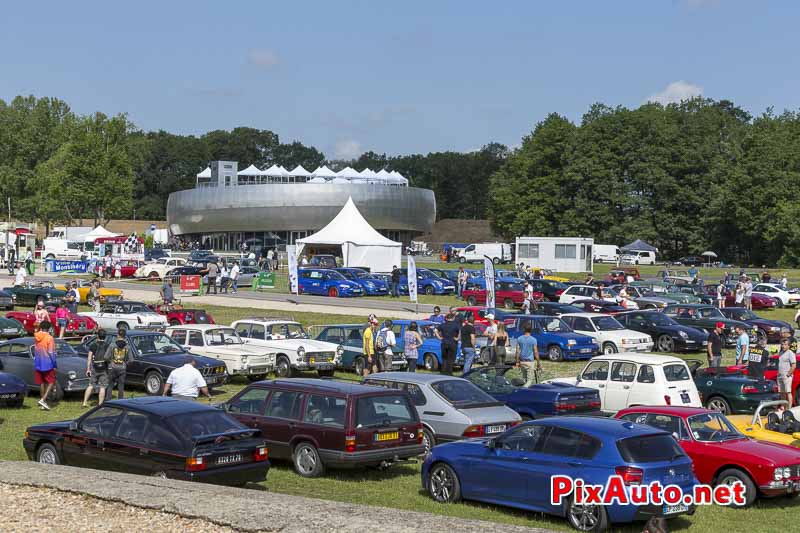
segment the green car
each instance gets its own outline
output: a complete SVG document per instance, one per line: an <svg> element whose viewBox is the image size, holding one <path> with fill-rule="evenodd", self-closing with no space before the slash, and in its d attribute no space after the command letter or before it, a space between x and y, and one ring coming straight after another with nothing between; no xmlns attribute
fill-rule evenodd
<svg viewBox="0 0 800 533"><path fill-rule="evenodd" d="M710 305L714 303L713 298L704 292L704 290L698 285L673 285L667 288L668 294L679 293L694 297L696 301L690 302L679 302L682 303L701 303Z"/></svg>
<svg viewBox="0 0 800 533"><path fill-rule="evenodd" d="M690 304L701 303L701 299L690 293L683 292L677 287L666 282L643 280L630 283L630 285L646 291L654 296L668 299L680 304Z"/></svg>
<svg viewBox="0 0 800 533"><path fill-rule="evenodd" d="M764 379L759 380L751 378L740 371L723 367L716 368L705 368L696 372L694 378L695 383L704 405L709 409L717 410L725 414L748 414L753 413L761 402L771 401L780 399L775 382Z"/></svg>
<svg viewBox="0 0 800 533"><path fill-rule="evenodd" d="M8 289L15 297L15 305L23 306L27 305L33 307L40 301L53 305L59 305L66 295L66 291L55 289L52 282L46 281L33 284L29 283L23 286L13 286Z"/></svg>
<svg viewBox="0 0 800 533"><path fill-rule="evenodd" d="M673 304L668 306L663 310L664 314L669 316L682 325L704 330L710 333L715 327L716 323L724 324L722 339L727 347L735 346L738 337L735 331L736 326L741 326L743 330L749 334L751 343L755 344L757 337L757 329L743 322L727 318L716 307L702 304Z"/></svg>
<svg viewBox="0 0 800 533"><path fill-rule="evenodd" d="M21 337L26 335L26 331L21 323L15 319L0 316L0 339L9 339Z"/></svg>

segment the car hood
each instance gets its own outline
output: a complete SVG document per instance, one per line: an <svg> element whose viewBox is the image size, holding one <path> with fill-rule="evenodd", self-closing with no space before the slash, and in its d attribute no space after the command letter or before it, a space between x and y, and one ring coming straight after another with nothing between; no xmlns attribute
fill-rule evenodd
<svg viewBox="0 0 800 533"><path fill-rule="evenodd" d="M71 371L75 371L78 378L84 378L86 370L86 357L76 356L61 356L57 357L57 373L65 373Z"/></svg>
<svg viewBox="0 0 800 533"><path fill-rule="evenodd" d="M766 461L772 462L777 466L784 466L800 464L800 450L781 444L773 442L746 438L734 440L725 442L720 444L726 451L736 453L739 460L748 460L762 464Z"/></svg>
<svg viewBox="0 0 800 533"><path fill-rule="evenodd" d="M188 352L176 352L168 354L155 354L142 356L137 359L139 359L177 368L183 366L187 355L191 355L197 363L197 368L206 367L216 367L224 364L216 359ZM86 364L85 359L83 359L84 370Z"/></svg>
<svg viewBox="0 0 800 533"><path fill-rule="evenodd" d="M625 329L621 330L601 331L596 333L610 339L620 340L625 339L642 339L650 337L648 334L629 329Z"/></svg>
<svg viewBox="0 0 800 533"><path fill-rule="evenodd" d="M578 333L572 332L563 333L553 332L544 332L540 333L534 334L534 336L547 336L545 335L553 336L559 339L567 340L574 339L577 344L594 344L594 339L590 336Z"/></svg>
<svg viewBox="0 0 800 533"><path fill-rule="evenodd" d="M673 335L679 335L679 332L683 331L693 339L705 339L707 336L704 331L699 329L681 325L668 325L666 326L658 326L659 330Z"/></svg>
<svg viewBox="0 0 800 533"><path fill-rule="evenodd" d="M208 346L203 349L207 351L220 354L224 354L236 356L245 355L266 355L271 352L266 348L262 346L251 345L243 344L245 345L223 346Z"/></svg>
<svg viewBox="0 0 800 533"><path fill-rule="evenodd" d="M339 345L323 341L312 339L274 339L272 340L258 340L256 346L265 346L279 350L296 350L302 346L306 352L333 351L334 353Z"/></svg>
<svg viewBox="0 0 800 533"><path fill-rule="evenodd" d="M759 318L759 319L748 321L750 323L757 326L762 327L772 327L787 328L791 330L794 329L792 325L784 321L769 319Z"/></svg>
<svg viewBox="0 0 800 533"><path fill-rule="evenodd" d="M20 378L12 374L4 372L0 372L0 392L11 390L23 390L27 388L26 382Z"/></svg>
<svg viewBox="0 0 800 533"><path fill-rule="evenodd" d="M28 427L28 431L49 431L62 432L68 430L72 420L68 420L64 421L60 421L41 424L36 425Z"/></svg>

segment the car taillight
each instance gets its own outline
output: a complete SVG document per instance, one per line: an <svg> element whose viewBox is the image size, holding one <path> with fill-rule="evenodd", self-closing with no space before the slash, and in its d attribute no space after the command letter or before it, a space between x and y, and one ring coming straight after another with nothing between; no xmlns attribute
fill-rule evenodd
<svg viewBox="0 0 800 533"><path fill-rule="evenodd" d="M346 435L345 440L345 451L348 452L355 452L356 450L356 436L354 435ZM421 434L421 429L420 432Z"/></svg>
<svg viewBox="0 0 800 533"><path fill-rule="evenodd" d="M422 427L419 427L417 431L417 440L418 444L423 444L424 434Z"/></svg>
<svg viewBox="0 0 800 533"><path fill-rule="evenodd" d="M751 385L744 385L742 388L742 393L745 394L752 394L760 392L757 388Z"/></svg>
<svg viewBox="0 0 800 533"><path fill-rule="evenodd" d="M206 470L206 463L203 457L191 457L186 459L186 471L192 472Z"/></svg>
<svg viewBox="0 0 800 533"><path fill-rule="evenodd" d="M779 392L779 389L776 383L775 382L772 386L772 392L775 393Z"/></svg>
<svg viewBox="0 0 800 533"><path fill-rule="evenodd" d="M671 397L668 395L664 395L664 400L666 405L671 405Z"/></svg>
<svg viewBox="0 0 800 533"><path fill-rule="evenodd" d="M563 289L558 289L555 291L555 295L557 296L560 296L564 291Z"/></svg>
<svg viewBox="0 0 800 533"><path fill-rule="evenodd" d="M589 406L592 407L599 407L601 406L601 402L598 400L594 400L589 402Z"/></svg>
<svg viewBox="0 0 800 533"><path fill-rule="evenodd" d="M522 421L520 420L515 420L517 421L513 421L508 424L509 427L513 427L518 425L522 423Z"/></svg>
<svg viewBox="0 0 800 533"><path fill-rule="evenodd" d="M266 461L268 458L268 448L265 446L260 446L255 449L253 453L253 459L255 462Z"/></svg>
<svg viewBox="0 0 800 533"><path fill-rule="evenodd" d="M577 407L577 405L573 403L569 403L565 401L559 400L554 403L555 411L562 411L575 410Z"/></svg>
<svg viewBox="0 0 800 533"><path fill-rule="evenodd" d="M485 435L485 427L482 425L473 425L475 426L470 426L466 428L462 435L463 437L470 438L477 437L481 437Z"/></svg>
<svg viewBox="0 0 800 533"><path fill-rule="evenodd" d="M620 466L615 469L616 475L620 476L626 485L638 484L642 482L643 478L643 472L641 469L632 467L624 466Z"/></svg>

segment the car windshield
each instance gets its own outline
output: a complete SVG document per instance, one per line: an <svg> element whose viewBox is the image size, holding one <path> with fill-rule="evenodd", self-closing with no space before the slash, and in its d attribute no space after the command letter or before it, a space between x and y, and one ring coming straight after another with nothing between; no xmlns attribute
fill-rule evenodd
<svg viewBox="0 0 800 533"><path fill-rule="evenodd" d="M299 339L305 339L309 337L300 323L284 323L271 326L271 334L274 336L280 336L280 338Z"/></svg>
<svg viewBox="0 0 800 533"><path fill-rule="evenodd" d="M446 400L456 407L462 408L474 405L489 405L502 404L493 398L470 382L462 379L451 379L436 382L430 386Z"/></svg>
<svg viewBox="0 0 800 533"><path fill-rule="evenodd" d="M725 318L721 311L717 308L713 307L706 307L698 309L698 316L705 318Z"/></svg>
<svg viewBox="0 0 800 533"><path fill-rule="evenodd" d="M247 429L247 428L225 412L214 410L184 413L167 418L175 430L185 438L190 440L205 436L237 431Z"/></svg>
<svg viewBox="0 0 800 533"><path fill-rule="evenodd" d="M736 309L731 311L730 318L743 321L750 320L755 320L759 318L759 317L749 310L745 309Z"/></svg>
<svg viewBox="0 0 800 533"><path fill-rule="evenodd" d="M336 271L340 274L345 278L348 279L356 279L357 277L353 272L349 271Z"/></svg>
<svg viewBox="0 0 800 533"><path fill-rule="evenodd" d="M734 439L745 438L731 423L723 414L716 412L710 412L688 417L689 427L695 439L704 442L717 442Z"/></svg>
<svg viewBox="0 0 800 533"><path fill-rule="evenodd" d="M397 394L399 395L389 395L371 396L359 398L356 405L356 428L388 426L394 424L402 424L416 421L406 396Z"/></svg>
<svg viewBox="0 0 800 533"><path fill-rule="evenodd" d="M65 341L60 339L56 339L55 342L57 357L79 357L79 355L75 349L69 344Z"/></svg>
<svg viewBox="0 0 800 533"><path fill-rule="evenodd" d="M134 304L129 306L125 309L125 313L135 313L154 314L155 312L143 304Z"/></svg>
<svg viewBox="0 0 800 533"><path fill-rule="evenodd" d="M649 320L656 325L661 326L673 326L678 325L676 321L670 317L661 313L649 313L641 316L645 317Z"/></svg>
<svg viewBox="0 0 800 533"><path fill-rule="evenodd" d="M359 270L357 270L353 272L357 278L362 279L376 279L369 273L365 271Z"/></svg>
<svg viewBox="0 0 800 533"><path fill-rule="evenodd" d="M131 340L134 346L140 355L147 355L145 356L179 353L184 352L182 346L165 334L155 334L151 335L140 335L132 336Z"/></svg>
<svg viewBox="0 0 800 533"><path fill-rule="evenodd" d="M625 329L623 325L618 322L615 318L611 317L595 317L597 318L592 318L592 322L599 331L613 331Z"/></svg>
<svg viewBox="0 0 800 533"><path fill-rule="evenodd" d="M573 331L564 321L557 317L542 318L537 320L538 324L544 331L554 333L569 333Z"/></svg>
<svg viewBox="0 0 800 533"><path fill-rule="evenodd" d="M340 272L336 271L330 271L326 274L328 275L328 279L337 280L345 280L346 278Z"/></svg>
<svg viewBox="0 0 800 533"><path fill-rule="evenodd" d="M231 345L239 345L244 344L242 340L236 333L234 329L230 328L222 328L218 329L209 330L205 332L206 344L210 346Z"/></svg>
<svg viewBox="0 0 800 533"><path fill-rule="evenodd" d="M433 274L433 273L429 271L424 269L419 269L418 272L419 277L420 277L424 279L433 279L438 277Z"/></svg>

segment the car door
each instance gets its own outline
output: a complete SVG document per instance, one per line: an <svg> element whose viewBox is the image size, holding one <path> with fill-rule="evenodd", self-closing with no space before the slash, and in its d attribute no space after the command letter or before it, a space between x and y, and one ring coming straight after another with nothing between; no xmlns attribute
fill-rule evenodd
<svg viewBox="0 0 800 533"><path fill-rule="evenodd" d="M304 396L304 392L276 389L270 396L263 416L257 417L257 425L267 440L271 456L278 458L291 458L291 451L290 442L299 429L301 412Z"/></svg>
<svg viewBox="0 0 800 533"><path fill-rule="evenodd" d="M265 387L253 386L244 390L224 405L224 409L235 418L243 424L252 428L261 428L267 400L271 391Z"/></svg>
<svg viewBox="0 0 800 533"><path fill-rule="evenodd" d="M114 462L109 455L109 450L106 445L106 441L114 438L116 428L124 413L123 409L115 406L101 406L87 415L79 421L76 430L67 432L62 449L65 462L70 465L75 466L105 470L113 469Z"/></svg>
<svg viewBox="0 0 800 533"><path fill-rule="evenodd" d="M17 342L11 342L0 348L0 359L3 363L3 367L2 371L16 376L25 381L29 388L34 389L38 389L34 382L34 362L29 345Z"/></svg>
<svg viewBox="0 0 800 533"><path fill-rule="evenodd" d="M592 361L586 365L579 378L578 386L586 387L590 387L598 390L600 396L601 402L605 403L605 395L609 374L609 361Z"/></svg>
<svg viewBox="0 0 800 533"><path fill-rule="evenodd" d="M152 460L144 443L145 437L151 430L150 425L150 418L147 414L132 410L125 410L112 438L105 441L105 452L107 457L108 467L111 470L136 474L150 474L152 470Z"/></svg>
<svg viewBox="0 0 800 533"><path fill-rule="evenodd" d="M635 363L624 361L613 361L611 365L611 370L606 388L605 398L603 406L603 410L607 412L615 412L621 410L629 405L629 396L636 376L637 366Z"/></svg>

